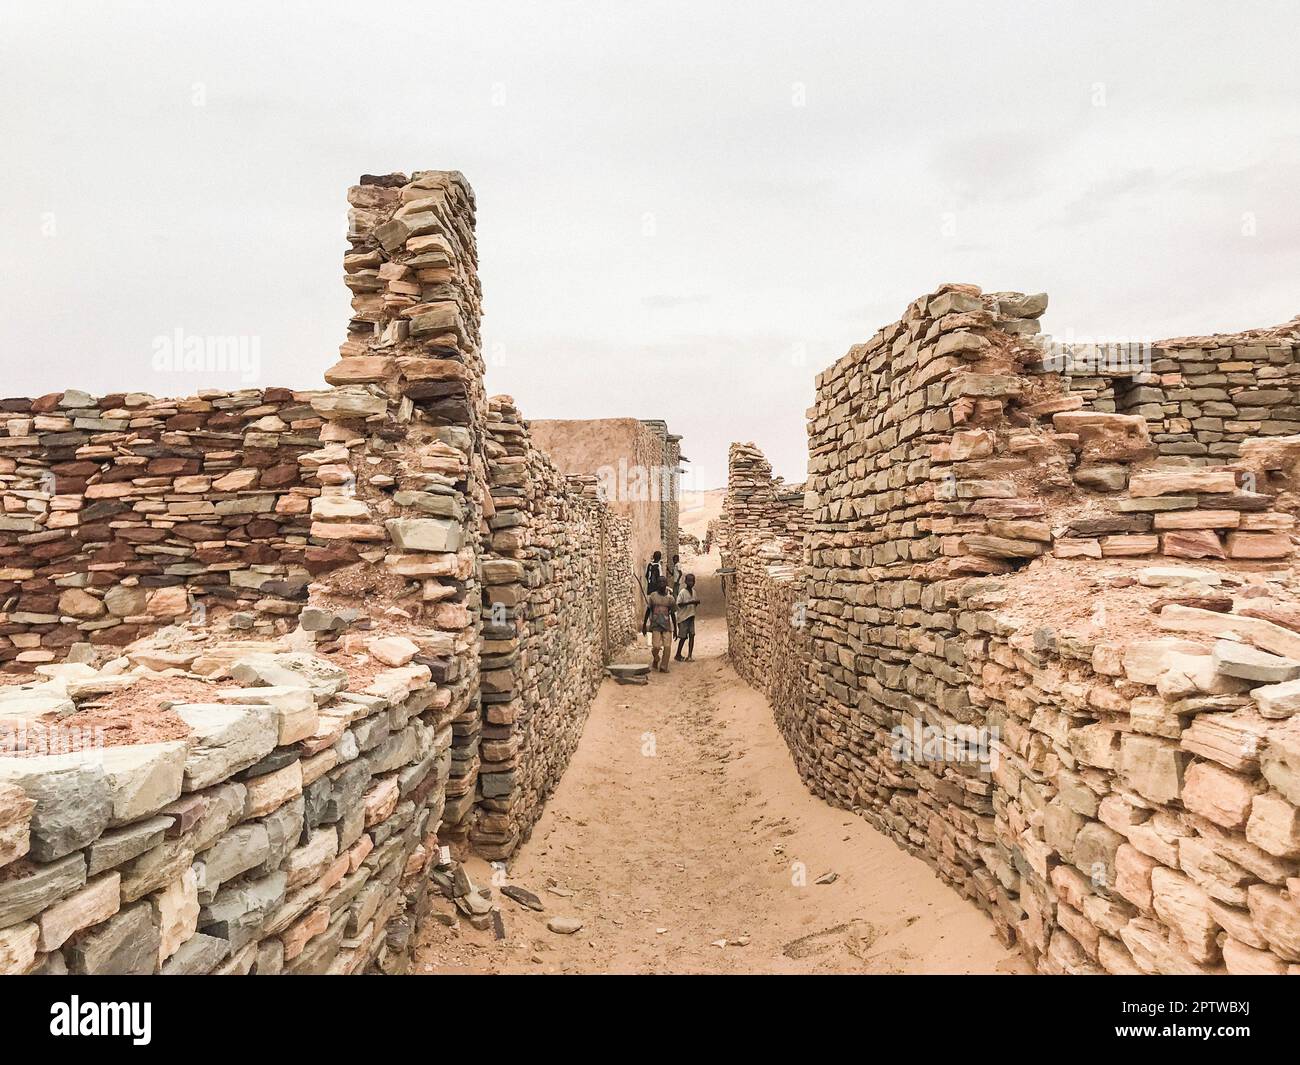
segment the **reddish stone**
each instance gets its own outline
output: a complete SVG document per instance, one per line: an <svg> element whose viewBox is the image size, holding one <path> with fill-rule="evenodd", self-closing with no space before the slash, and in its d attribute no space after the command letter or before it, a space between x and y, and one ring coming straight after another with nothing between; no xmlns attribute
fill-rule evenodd
<svg viewBox="0 0 1300 1065"><path fill-rule="evenodd" d="M161 476L198 473L201 467L199 460L186 459L179 457L162 457L150 460L146 467L148 474Z"/></svg>
<svg viewBox="0 0 1300 1065"><path fill-rule="evenodd" d="M282 464L267 467L261 475L260 486L267 488L276 488L290 486L298 483L300 479L299 467L295 464Z"/></svg>
<svg viewBox="0 0 1300 1065"><path fill-rule="evenodd" d="M30 402L30 411L33 413L48 413L57 409L64 393L60 392L43 395L35 399Z"/></svg>
<svg viewBox="0 0 1300 1065"><path fill-rule="evenodd" d="M174 536L196 542L200 541L223 540L226 536L226 531L220 526L195 523L185 523L174 526L171 531Z"/></svg>
<svg viewBox="0 0 1300 1065"><path fill-rule="evenodd" d="M279 525L273 521L262 519L256 519L248 523L245 531L246 535L254 539L268 539L278 536L280 532Z"/></svg>
<svg viewBox="0 0 1300 1065"><path fill-rule="evenodd" d="M343 545L324 547L312 545L303 552L303 564L311 575L318 575L358 561L360 556L353 548Z"/></svg>
<svg viewBox="0 0 1300 1065"><path fill-rule="evenodd" d="M58 463L51 466L51 470L57 475L63 475L76 478L85 478L100 472L102 468L99 464L87 461L73 461L75 462Z"/></svg>
<svg viewBox="0 0 1300 1065"><path fill-rule="evenodd" d="M1168 532L1161 535L1161 551L1166 556L1192 559L1207 558L1222 559L1226 557L1222 544L1217 534L1211 530L1189 530L1177 532Z"/></svg>

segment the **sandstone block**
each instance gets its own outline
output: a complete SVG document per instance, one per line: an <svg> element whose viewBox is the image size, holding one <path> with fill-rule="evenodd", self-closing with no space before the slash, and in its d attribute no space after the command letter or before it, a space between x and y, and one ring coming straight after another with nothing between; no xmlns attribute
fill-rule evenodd
<svg viewBox="0 0 1300 1065"><path fill-rule="evenodd" d="M110 873L96 879L42 912L37 919L40 931L40 951L45 952L57 950L75 933L106 920L118 912L121 903L120 892L120 874Z"/></svg>
<svg viewBox="0 0 1300 1065"><path fill-rule="evenodd" d="M184 767L184 790L194 791L220 782L257 762L277 746L278 726L270 707L263 705L179 704L173 709L192 730L191 745Z"/></svg>

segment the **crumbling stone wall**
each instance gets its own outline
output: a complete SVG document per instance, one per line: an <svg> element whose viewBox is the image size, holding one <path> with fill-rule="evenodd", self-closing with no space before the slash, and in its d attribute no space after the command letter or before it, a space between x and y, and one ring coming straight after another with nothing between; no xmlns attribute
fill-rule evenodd
<svg viewBox="0 0 1300 1065"><path fill-rule="evenodd" d="M1300 339L1300 321L1294 320L1282 326L1227 335L1174 338L1147 344L1136 341L1061 347L1054 353L1071 379L1071 388L1086 396L1088 409L1133 414L1145 419L1157 454L1196 465L1218 464L1239 457L1241 443L1255 437L1274 437L1300 434L1300 403L1296 400L1300 379L1295 350Z"/></svg>
<svg viewBox="0 0 1300 1065"><path fill-rule="evenodd" d="M97 398L76 391L0 402L0 662L11 672L62 659L74 644L122 647L154 627L194 616L196 610L224 608L246 614L237 621L249 629L269 631L284 627L279 619L297 613L312 577L346 561L346 552L312 536L310 507L321 486L323 412L312 403L327 403L326 393L265 389L168 401L130 393Z"/></svg>
<svg viewBox="0 0 1300 1065"><path fill-rule="evenodd" d="M810 425L810 527L806 540L810 680L802 724L785 730L810 787L829 801L856 810L990 913L1000 933L1045 972L1285 972L1300 964L1300 817L1291 682L1300 675L1291 570L1293 516L1277 508L1267 470L1289 470L1296 445L1273 444L1248 465L1186 468L1186 458L1158 454L1146 416L1085 408L1089 400L1053 367L1035 333L1047 299L946 285L819 376ZM1223 337L1206 347L1235 351L1242 338Z"/></svg>
<svg viewBox="0 0 1300 1065"><path fill-rule="evenodd" d="M527 836L572 756L611 652L632 639L631 611L635 596L627 538L629 525L597 497L595 478L566 478L531 440L528 427L510 396L491 399L488 453L490 490L487 520L490 533L483 552L482 739L476 818L469 835L479 853L494 859L506 859Z"/></svg>
<svg viewBox="0 0 1300 1065"><path fill-rule="evenodd" d="M609 514L589 483L565 482L525 440L524 478L512 482L511 405L490 413L483 382L472 191L459 173L368 176L351 189L345 279L353 294L348 336L321 392L268 389L167 401L133 394L95 399L73 392L0 404L0 660L7 670L34 674L0 690L0 972L398 972L415 925L441 894L472 921L487 921L494 902L471 885L439 838L464 842L480 800L507 798L508 833L525 834L569 759L608 650L631 635L634 592L626 522ZM494 610L512 573L519 566L518 717L504 720ZM484 820L484 844L503 854L501 826ZM480 685L480 652L494 679Z"/></svg>
<svg viewBox="0 0 1300 1065"><path fill-rule="evenodd" d="M341 973L400 968L415 922L429 907L435 867L449 886L451 863L437 846L454 706L450 693L415 656L440 651L440 633L413 633L413 639L352 637L382 668L351 670L337 660L244 642L223 645L201 640L178 654L191 669L205 656L207 673L183 686L149 667L161 665L143 650L122 663L139 668L106 675L79 664L45 667L47 679L30 688L27 701L59 698L68 705L55 736L100 734L82 750L0 758L0 973ZM141 732L121 732L120 701L133 695L154 708ZM29 719L5 738L31 740L48 726ZM12 727L22 699L4 698L0 710ZM133 742L138 734L159 736L154 742Z"/></svg>
<svg viewBox="0 0 1300 1065"><path fill-rule="evenodd" d="M729 655L738 673L770 699L781 731L799 727L803 719L808 657L806 614L807 606L802 554L806 523L802 485L789 486L773 476L770 464L753 443L735 444L729 450L728 485L721 522L720 551L729 634Z"/></svg>

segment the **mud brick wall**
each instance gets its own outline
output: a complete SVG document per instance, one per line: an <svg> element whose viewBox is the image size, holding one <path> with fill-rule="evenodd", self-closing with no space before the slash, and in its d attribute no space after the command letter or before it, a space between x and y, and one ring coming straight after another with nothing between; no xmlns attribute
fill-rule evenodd
<svg viewBox="0 0 1300 1065"><path fill-rule="evenodd" d="M401 969L414 924L430 903L451 737L450 693L412 656L436 647L438 635L372 637L335 661L305 652L275 653L248 642L192 648L188 666L208 658L204 680L168 678L151 671L147 655L127 660L128 671L102 675L82 664L48 667L43 691L69 703L60 734L107 734L109 745L63 753L0 757L0 972L53 974L338 973ZM121 701L134 695L155 705L145 742L121 730ZM21 695L0 691L0 718L20 710ZM368 649L373 665L350 672L343 664ZM379 660L406 663L384 669Z"/></svg>
<svg viewBox="0 0 1300 1065"><path fill-rule="evenodd" d="M628 541L629 523L597 498L595 479L566 478L532 441L528 428L510 396L491 399L487 449L489 484L488 535L483 551L482 734L477 806L469 837L477 852L493 859L506 859L527 836L572 756L611 652L632 639L631 614L635 595Z"/></svg>
<svg viewBox="0 0 1300 1065"><path fill-rule="evenodd" d="M1291 687L1300 673L1300 620L1291 579L1293 517L1286 502L1300 442L1286 438L1243 441L1239 464L1189 468L1161 453L1146 416L1107 410L1049 362L1035 325L1047 298L945 285L819 376L810 421L810 527L806 537L810 677L804 713L776 709L801 771L816 794L859 812L991 914L1000 933L1045 972L1291 972L1300 962L1300 814ZM1234 335L1201 346L1232 351L1243 338ZM740 612L728 616L733 630L750 623Z"/></svg>
<svg viewBox="0 0 1300 1065"><path fill-rule="evenodd" d="M548 455L559 471L567 475L596 477L602 498L607 500L615 513L630 520L633 567L639 577L654 550L663 551L666 561L679 551L676 538L680 516L680 438L668 432L664 421L645 421L629 418L582 420L529 420L532 441Z"/></svg>

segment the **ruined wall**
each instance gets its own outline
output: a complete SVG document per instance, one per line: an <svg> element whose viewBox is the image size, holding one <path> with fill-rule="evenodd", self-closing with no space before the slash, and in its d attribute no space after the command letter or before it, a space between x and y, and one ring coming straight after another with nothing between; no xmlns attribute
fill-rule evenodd
<svg viewBox="0 0 1300 1065"><path fill-rule="evenodd" d="M679 438L668 434L664 422L651 423L629 418L589 420L532 420L530 424L533 442L549 456L561 473L597 477L602 495L614 510L630 521L632 555L637 575L641 577L653 551L661 550L666 561L676 552L680 478L677 472L680 460Z"/></svg>
<svg viewBox="0 0 1300 1065"><path fill-rule="evenodd" d="M769 698L782 733L802 727L808 662L806 614L807 600L803 566L803 541L807 523L802 485L789 486L773 476L770 464L754 444L732 444L729 452L727 493L720 522L720 554L729 633L729 655L739 675ZM787 735L793 750L804 746Z"/></svg>
<svg viewBox="0 0 1300 1065"><path fill-rule="evenodd" d="M414 639L379 637L349 649L370 652L377 668L350 668L356 659L284 652L274 645L196 643L184 657L189 668L206 656L208 673L181 681L150 671L161 664L142 651L133 671L104 676L83 665L54 666L29 698L59 698L68 705L57 730L28 719L6 741L58 745L79 734L86 746L74 752L0 756L0 973L344 973L399 968L417 919L429 908L435 867L450 871L437 846L454 706L449 690L412 656L438 653L439 634L414 634ZM146 723L132 722L125 709L131 701L153 707ZM19 699L0 700L0 714L20 713ZM408 663L383 669L382 660Z"/></svg>
<svg viewBox="0 0 1300 1065"><path fill-rule="evenodd" d="M507 858L530 831L572 756L610 654L632 639L633 586L627 522L596 497L595 479L566 478L532 441L527 424L509 396L492 398L488 451L490 533L481 562L485 587L482 656L482 758L476 816L469 835L478 853L494 859Z"/></svg>
<svg viewBox="0 0 1300 1065"><path fill-rule="evenodd" d="M470 884L439 837L462 843L483 810L483 843L494 850L533 823L575 745L608 647L630 635L634 605L628 525L595 500L591 483L566 482L525 439L524 478L511 480L513 406L490 413L482 379L473 194L458 172L368 176L351 189L345 279L353 294L348 336L321 392L269 389L170 401L132 394L95 400L76 392L0 403L0 663L33 676L0 688L0 972L400 972L416 923L441 897L472 922L490 921L493 899ZM518 684L514 708L498 700L503 634L491 626L517 565ZM480 691L480 652L492 676Z"/></svg>
<svg viewBox="0 0 1300 1065"><path fill-rule="evenodd" d="M1300 675L1291 569L1293 519L1268 491L1269 474L1240 467L1180 468L1159 452L1144 416L1085 409L1089 399L1053 370L1035 333L1047 299L947 285L819 376L809 426L811 527L806 538L810 682L803 719L783 728L811 788L831 802L857 810L990 913L1000 933L1045 972L1293 972L1300 961L1300 814L1291 679ZM1257 466L1293 470L1286 445L1276 445ZM1233 351L1239 338L1227 337L1212 346Z"/></svg>
<svg viewBox="0 0 1300 1065"><path fill-rule="evenodd" d="M277 634L294 628L314 578L331 573L354 607L368 595L438 615L466 650L473 641L472 549L456 557L479 525L483 396L472 192L458 173L426 172L366 179L351 190L346 282L353 293L353 314L340 360L324 375L334 388L314 393L272 389L167 400L132 393L95 399L75 391L1 403L5 446L0 453L0 661L12 671L63 658L75 643L119 648L159 625L177 621Z"/></svg>
<svg viewBox="0 0 1300 1065"><path fill-rule="evenodd" d="M1294 321L1275 328L1250 330L1238 334L1176 338L1145 345L1136 342L1071 346L1062 344L1055 353L1064 371L1071 375L1071 389L1087 396L1089 409L1132 414L1145 418L1157 454L1196 465L1221 463L1238 457L1241 443L1253 437L1276 437L1300 433L1300 406L1296 399L1300 376L1294 352L1300 339L1300 322Z"/></svg>
<svg viewBox="0 0 1300 1065"><path fill-rule="evenodd" d="M168 401L132 393L96 398L74 391L0 402L0 657L6 671L29 671L36 665L61 659L79 642L106 648L123 646L155 626L191 617L200 605L247 612L246 627L267 631L281 627L277 619L296 612L312 576L344 562L347 553L311 536L310 502L320 491L323 416L312 402L324 402L324 393L265 389Z"/></svg>

